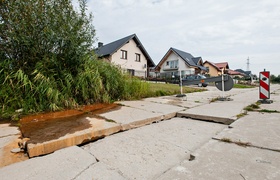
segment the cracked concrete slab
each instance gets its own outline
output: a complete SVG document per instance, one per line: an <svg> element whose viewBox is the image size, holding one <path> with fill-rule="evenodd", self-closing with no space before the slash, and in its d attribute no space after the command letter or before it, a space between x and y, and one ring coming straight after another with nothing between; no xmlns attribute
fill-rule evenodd
<svg viewBox="0 0 280 180"><path fill-rule="evenodd" d="M0 124L0 138L14 135L17 135L21 134L18 128L18 127L11 126L8 124Z"/></svg>
<svg viewBox="0 0 280 180"><path fill-rule="evenodd" d="M120 131L121 130L121 126L119 124L96 118L88 117L85 119L90 122L91 127L84 130L76 131L77 132L71 134L67 134L63 136L53 140L47 141L40 143L28 143L27 148L29 156L29 157L33 157L41 155L48 154L60 149L71 146L77 145L101 138L115 133Z"/></svg>
<svg viewBox="0 0 280 180"><path fill-rule="evenodd" d="M225 129L214 138L219 139L224 139L226 138L235 141L248 142L255 146L272 149L280 151L280 141L275 140L280 138L280 113L275 113L273 114L267 113L249 112L247 115L235 122L230 125L232 128Z"/></svg>
<svg viewBox="0 0 280 180"><path fill-rule="evenodd" d="M39 157L35 158L25 161L7 166L0 169L0 176L2 180L11 180L9 179L18 180L35 180L39 179L43 180L56 179L73 179L79 175L85 170L93 164L96 163L96 159L91 155L77 146L71 146L73 147L66 148L55 152L47 156Z"/></svg>
<svg viewBox="0 0 280 180"><path fill-rule="evenodd" d="M122 130L128 130L134 128L139 127L159 121L172 118L176 115L176 113L175 109L179 109L177 108L173 109L175 110L170 110L167 112L163 113L163 112L159 110L163 107L167 108L166 107L166 105L162 105L154 104L152 105L157 107L151 107L151 105L152 104L139 102L139 103L134 102L134 103L135 107L137 103L138 104L143 108L141 109L133 107L122 106L118 111L113 111L100 114L101 117L112 120L120 125L121 125ZM149 109L143 110L144 107L146 108L148 106L141 106L140 104L148 104L149 106L148 105ZM128 105L128 104L132 105L133 103L133 102L125 102L123 103Z"/></svg>
<svg viewBox="0 0 280 180"><path fill-rule="evenodd" d="M177 114L178 117L186 117L203 120L217 122L226 124L230 124L236 120L238 114L243 113L243 108L252 103L255 103L257 100L257 88L253 88L253 89L245 91L238 91L239 93L230 97L233 101L215 101L209 104L206 104L179 112ZM246 99L246 101L243 100Z"/></svg>
<svg viewBox="0 0 280 180"><path fill-rule="evenodd" d="M277 111L280 112L280 95L279 97L280 93L280 89L276 88L272 88L274 89L271 89L270 100L273 100L273 103L269 104L262 104L260 105L260 109L264 109L273 111Z"/></svg>
<svg viewBox="0 0 280 180"><path fill-rule="evenodd" d="M121 101L119 103L128 107L130 107L147 111L148 112L159 113L164 115L172 113L177 113L175 112L180 111L184 109L184 108L171 105L165 104L159 104L154 102L144 101Z"/></svg>
<svg viewBox="0 0 280 180"><path fill-rule="evenodd" d="M226 127L225 125L180 118L172 118L171 120L163 121L146 126L116 134L97 141L84 146L83 147L84 149L92 154L101 162L113 168L115 168L122 172L123 176L129 179L152 179L158 176L181 161L183 159L190 158L190 153L204 144L216 134Z"/></svg>
<svg viewBox="0 0 280 180"><path fill-rule="evenodd" d="M75 178L75 180L84 180L89 179L100 180L98 179L107 180L113 180L111 179L118 180L126 180L126 179L118 169L115 169L101 162L98 162L92 165Z"/></svg>
<svg viewBox="0 0 280 180"><path fill-rule="evenodd" d="M156 179L161 180L168 180L172 179L181 180L190 179L188 180L207 179L223 180L225 179L230 180L243 179L262 179L273 180L280 179L280 153L267 150L260 149L247 147L247 148L239 146L235 144L231 144L213 140L212 140L195 152L195 159L191 161L187 160L183 161L166 172Z"/></svg>

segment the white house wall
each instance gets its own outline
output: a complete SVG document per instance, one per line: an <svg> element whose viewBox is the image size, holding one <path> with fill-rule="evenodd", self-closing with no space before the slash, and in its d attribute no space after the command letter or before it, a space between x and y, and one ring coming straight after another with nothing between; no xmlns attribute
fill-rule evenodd
<svg viewBox="0 0 280 180"><path fill-rule="evenodd" d="M193 74L195 73L195 69L188 66L182 58L173 52L167 57L167 58L163 64L162 64L160 69L160 73L168 73L173 72L176 74L174 75L179 75L179 71L182 71L182 76L186 75ZM172 61L174 60L178 60L178 69L170 69L170 65L167 66L167 61Z"/></svg>
<svg viewBox="0 0 280 180"><path fill-rule="evenodd" d="M147 60L142 52L137 46L137 45L133 39L130 40L130 41L123 46L116 52L112 55L112 59L111 60L112 64L118 65L123 69L127 70L128 69L135 70L134 75L137 76L142 77L146 77L147 65ZM122 59L121 56L121 50L123 50L127 51L127 59ZM136 61L136 53L139 54L140 54L140 62Z"/></svg>

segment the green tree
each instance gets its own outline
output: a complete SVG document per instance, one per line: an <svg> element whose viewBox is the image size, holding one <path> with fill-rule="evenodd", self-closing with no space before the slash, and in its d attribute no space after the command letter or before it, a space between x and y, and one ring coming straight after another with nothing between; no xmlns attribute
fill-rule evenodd
<svg viewBox="0 0 280 180"><path fill-rule="evenodd" d="M23 107L24 113L48 110L56 110L62 107L72 107L88 98L93 98L91 92L91 96L81 92L87 92L76 84L82 84L77 82L78 72L84 72L85 68L85 61L89 61L91 49L95 36L95 30L92 24L92 15L86 15L86 0L79 0L79 7L75 11L71 0L0 0L0 99L1 117ZM87 77L87 82L83 79L83 84L93 84L97 82ZM97 72L91 72L91 76L98 77ZM100 93L100 89L95 92Z"/></svg>
<svg viewBox="0 0 280 180"><path fill-rule="evenodd" d="M75 11L70 0L1 0L0 3L0 47L1 61L5 60L9 60L9 66L15 70L20 69L29 74L33 71L38 62L41 67L54 69L59 72L65 69L69 70L73 73L76 73L76 69L85 53L88 53L94 41L95 31L91 23L92 15L86 16L86 0L79 0L80 7L79 11Z"/></svg>
<svg viewBox="0 0 280 180"><path fill-rule="evenodd" d="M0 119L13 116L15 110L22 109L24 114L45 111L53 111L65 108L72 108L80 105L89 104L97 102L110 102L120 99L129 99L140 98L147 95L147 84L140 82L140 80L132 78L123 74L121 69L103 61L99 61L92 50L92 45L95 39L95 31L94 27L91 23L93 18L91 14L87 15L86 10L86 0L78 0L79 4L78 10L74 10L71 0L0 0Z"/></svg>

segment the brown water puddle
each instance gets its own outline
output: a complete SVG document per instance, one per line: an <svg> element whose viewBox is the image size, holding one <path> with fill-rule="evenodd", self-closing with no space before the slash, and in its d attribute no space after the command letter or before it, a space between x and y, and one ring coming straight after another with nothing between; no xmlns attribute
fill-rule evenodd
<svg viewBox="0 0 280 180"><path fill-rule="evenodd" d="M81 130L87 129L92 126L86 118L87 117L99 117L96 115L106 112L119 109L119 106L116 104L97 104L93 105L84 106L78 109L68 110L57 112L47 113L23 117L20 121L20 129L24 138L30 138L29 142L34 144L52 140L57 139L67 134L71 134Z"/></svg>

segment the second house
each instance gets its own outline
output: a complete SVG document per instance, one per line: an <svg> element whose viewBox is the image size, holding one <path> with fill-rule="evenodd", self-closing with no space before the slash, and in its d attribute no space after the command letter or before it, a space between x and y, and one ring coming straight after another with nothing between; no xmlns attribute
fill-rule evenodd
<svg viewBox="0 0 280 180"><path fill-rule="evenodd" d="M203 65L203 61L201 57L194 57L189 53L171 47L164 56L158 64L155 69L155 71L160 73L160 77L165 78L174 78L180 76L180 72L183 79L186 75L203 73L207 70Z"/></svg>

